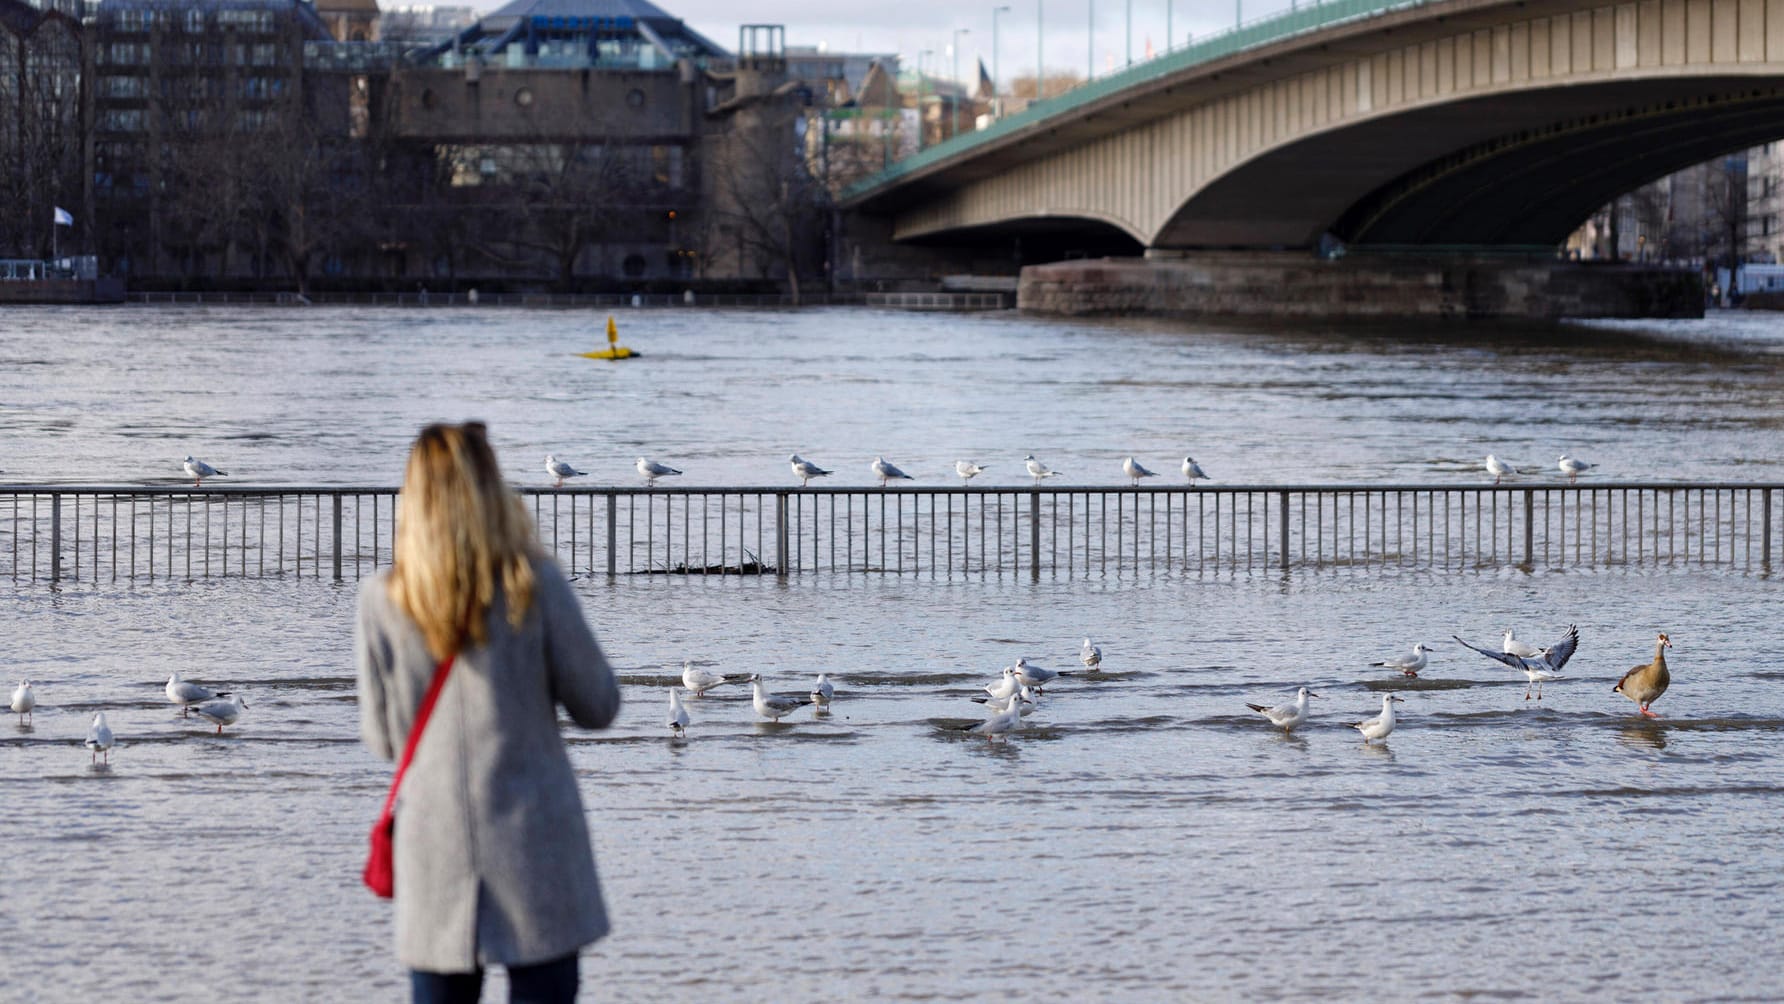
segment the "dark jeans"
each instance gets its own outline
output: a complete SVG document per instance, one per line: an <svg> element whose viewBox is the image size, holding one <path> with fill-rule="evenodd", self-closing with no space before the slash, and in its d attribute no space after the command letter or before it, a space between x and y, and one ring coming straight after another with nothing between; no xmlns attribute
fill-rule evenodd
<svg viewBox="0 0 1784 1004"><path fill-rule="evenodd" d="M562 958L533 965L507 967L511 1004L572 1004L576 997L579 981L578 955L572 954ZM484 971L480 969L470 973L437 973L411 969L412 1004L477 1004L481 994Z"/></svg>

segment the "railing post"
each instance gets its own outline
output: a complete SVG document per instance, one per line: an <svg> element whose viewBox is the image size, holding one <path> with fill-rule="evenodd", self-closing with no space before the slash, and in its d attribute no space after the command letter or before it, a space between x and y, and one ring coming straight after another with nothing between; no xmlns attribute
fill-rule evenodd
<svg viewBox="0 0 1784 1004"><path fill-rule="evenodd" d="M1772 509L1773 489L1767 488L1763 492L1762 527L1762 566L1769 569L1771 563L1772 545Z"/></svg>
<svg viewBox="0 0 1784 1004"><path fill-rule="evenodd" d="M1524 551L1523 564L1528 568L1533 568L1533 535L1534 489L1525 489L1523 493L1524 499Z"/></svg>
<svg viewBox="0 0 1784 1004"><path fill-rule="evenodd" d="M50 582L60 582L60 555L62 512L62 497L59 493L51 495L51 510L50 571Z"/></svg>
<svg viewBox="0 0 1784 1004"><path fill-rule="evenodd" d="M1280 503L1279 526L1279 544L1281 551L1281 569L1286 572L1290 567L1289 529L1290 525L1290 492L1284 491L1279 494Z"/></svg>
<svg viewBox="0 0 1784 1004"><path fill-rule="evenodd" d="M343 497L337 492L333 495L332 512L333 534L332 552L334 581L339 582L343 579L342 547Z"/></svg>
<svg viewBox="0 0 1784 1004"><path fill-rule="evenodd" d="M1031 578L1038 580L1040 573L1040 495L1039 489L1031 489L1029 512L1030 520L1030 534L1031 560L1030 564Z"/></svg>
<svg viewBox="0 0 1784 1004"><path fill-rule="evenodd" d="M777 577L784 578L788 576L788 565L790 552L788 536L788 495L785 491L776 493L775 498L776 566Z"/></svg>
<svg viewBox="0 0 1784 1004"><path fill-rule="evenodd" d="M607 496L606 554L607 574L610 579L617 576L617 495L610 492Z"/></svg>

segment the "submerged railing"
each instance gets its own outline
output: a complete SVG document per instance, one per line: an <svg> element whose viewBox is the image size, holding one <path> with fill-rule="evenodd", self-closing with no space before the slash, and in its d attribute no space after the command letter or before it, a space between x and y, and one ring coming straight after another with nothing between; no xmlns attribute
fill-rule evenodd
<svg viewBox="0 0 1784 1004"><path fill-rule="evenodd" d="M1623 483L1586 485L1284 485L1184 487L688 488L521 488L543 543L574 575L762 575L873 573L938 577L985 575L1074 576L1174 572L1247 572L1348 567L1417 567L1452 569L1693 565L1768 571L1784 544L1772 513L1783 484ZM390 563L394 541L396 489L328 487L0 486L0 578L20 582L87 582L234 577L358 579Z"/></svg>

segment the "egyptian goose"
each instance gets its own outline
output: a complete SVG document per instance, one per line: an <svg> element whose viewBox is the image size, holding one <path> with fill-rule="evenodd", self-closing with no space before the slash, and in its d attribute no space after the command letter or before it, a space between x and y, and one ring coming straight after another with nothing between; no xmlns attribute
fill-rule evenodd
<svg viewBox="0 0 1784 1004"><path fill-rule="evenodd" d="M1670 683L1670 676L1663 651L1672 646L1667 634L1663 632L1658 634L1654 659L1649 663L1637 666L1626 672L1613 689L1636 702L1642 715L1651 718L1660 717L1649 710L1649 705L1666 691Z"/></svg>

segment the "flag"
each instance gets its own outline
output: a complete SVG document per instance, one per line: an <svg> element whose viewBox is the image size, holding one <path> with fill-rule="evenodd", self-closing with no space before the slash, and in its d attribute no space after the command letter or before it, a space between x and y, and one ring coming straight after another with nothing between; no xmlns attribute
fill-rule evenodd
<svg viewBox="0 0 1784 1004"><path fill-rule="evenodd" d="M74 226L74 218L69 212L59 207L54 207L54 225L59 226Z"/></svg>

